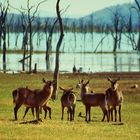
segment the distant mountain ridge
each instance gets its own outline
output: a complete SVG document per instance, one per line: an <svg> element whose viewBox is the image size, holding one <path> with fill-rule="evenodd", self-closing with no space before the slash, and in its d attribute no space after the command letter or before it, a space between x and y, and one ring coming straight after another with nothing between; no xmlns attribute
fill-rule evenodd
<svg viewBox="0 0 140 140"><path fill-rule="evenodd" d="M130 15L130 11L131 9L132 20L133 26L137 25L138 23L138 14L135 8L133 8L137 6L135 5L137 4L133 3L131 5L127 3L126 4L111 6L112 7L107 7L103 9L90 14L84 17L80 18L82 20L86 22L84 23L88 23L92 21L95 25L102 24L106 24L110 25L112 22L113 13L115 13L115 10L118 10L121 15L126 19L124 20L128 20L128 19ZM139 2L140 4L140 0L138 0ZM93 17L93 19L90 18Z"/></svg>
<svg viewBox="0 0 140 140"><path fill-rule="evenodd" d="M83 24L87 24L91 23L91 20L93 24L94 22L94 25L99 25L103 24L110 25L112 24L112 20L113 14L111 13L114 13L116 9L117 10L119 11L126 21L129 19L130 14L130 10L131 10L132 18L132 22L133 26L135 26L139 24L138 21L138 14L136 10L137 9L131 8L137 5L134 3L133 2L130 6L130 4L126 3L126 4L111 6L112 7L107 7L101 10L95 12L83 17L76 19L78 18L63 18L63 20L64 24L71 27L74 21L77 26L79 25L80 27L80 23L82 20ZM16 24L19 19L21 18L19 14L11 14L9 13L7 17L7 22L10 23L12 18L14 17L13 24ZM47 22L46 21L48 18L50 21L54 21L55 19L55 17L40 17L41 23ZM37 19L39 17L36 17L36 21ZM139 2L140 4L140 0L138 0ZM92 20L91 18L92 16Z"/></svg>

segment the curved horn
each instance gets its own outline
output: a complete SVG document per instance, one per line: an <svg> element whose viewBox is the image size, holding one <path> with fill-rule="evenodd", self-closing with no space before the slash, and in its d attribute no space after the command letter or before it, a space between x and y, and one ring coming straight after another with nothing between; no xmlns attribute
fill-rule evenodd
<svg viewBox="0 0 140 140"><path fill-rule="evenodd" d="M109 77L107 77L107 80L111 82L113 82L111 78Z"/></svg>
<svg viewBox="0 0 140 140"><path fill-rule="evenodd" d="M59 87L61 91L62 90L65 91L65 89L61 87Z"/></svg>
<svg viewBox="0 0 140 140"><path fill-rule="evenodd" d="M85 84L85 85L89 84L89 79Z"/></svg>

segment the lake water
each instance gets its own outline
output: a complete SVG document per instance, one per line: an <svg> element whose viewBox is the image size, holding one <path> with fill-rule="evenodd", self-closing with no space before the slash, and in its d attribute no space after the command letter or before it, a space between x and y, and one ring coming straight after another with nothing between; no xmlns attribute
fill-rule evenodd
<svg viewBox="0 0 140 140"><path fill-rule="evenodd" d="M116 51L120 52L124 52L125 51L127 53L118 53L115 55L112 53L91 53L97 48L97 52L112 52L113 48L113 42L112 37L111 35L95 33L93 35L93 43L91 40L91 35L92 34L88 33L86 35L79 33L76 34L76 49L75 47L74 34L72 33L66 33L60 50L66 53L60 53L60 71L67 72L72 72L72 69L74 65L83 72L121 72L140 71L140 54L133 51L133 50L128 39L127 39L125 35L122 36L121 48ZM22 54L7 54L7 70L12 71L18 71L22 69L22 65L18 61L22 59ZM43 54L33 54L33 66L36 62L37 64L37 69L40 71L46 71L46 68L45 53ZM36 35L34 35L33 46L34 44L34 50L38 50L45 51L46 47L45 42L45 34L40 34L40 39L41 41L39 47L36 45L37 39ZM22 44L22 34L19 35L18 40L18 47L15 46L15 39L16 35L14 33L10 33L10 48L8 49L20 49ZM50 70L54 72L55 62L55 53L50 54ZM53 35L52 48L52 50L55 51L55 47L59 36L58 33L57 33ZM0 70L4 69L3 68L2 61L2 54L0 54ZM104 36L105 38L102 43L98 46L99 43ZM137 34L135 38L136 40L137 38ZM25 69L28 70L28 67ZM81 52L83 53L78 53Z"/></svg>
<svg viewBox="0 0 140 140"><path fill-rule="evenodd" d="M129 72L140 71L140 55L137 53L121 53L114 55L110 53L98 53L100 54L84 53L61 53L60 56L60 71L65 72L72 72L72 69L74 65L75 65L77 69L81 69L83 73L84 72ZM12 71L17 71L22 69L22 67L21 63L17 62L21 59L22 59L22 55L20 54L7 54L7 70ZM46 71L46 67L45 54L33 54L33 64L37 63L37 67L39 71ZM54 53L50 55L50 70L53 71L54 71L55 63L55 53ZM2 70L2 56L0 53L0 70Z"/></svg>

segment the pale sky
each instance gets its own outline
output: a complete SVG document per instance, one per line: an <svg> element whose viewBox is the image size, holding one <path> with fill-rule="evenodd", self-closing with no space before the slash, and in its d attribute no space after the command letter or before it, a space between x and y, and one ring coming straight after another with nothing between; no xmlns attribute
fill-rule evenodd
<svg viewBox="0 0 140 140"><path fill-rule="evenodd" d="M65 16L70 17L78 17L87 15L93 12L104 8L107 7L114 5L132 2L134 2L134 0L61 0L60 3L60 9L65 9L69 4L70 6L66 12L65 11ZM42 4L39 9L40 13L40 15L45 16L52 15L56 15L55 7L56 3L57 0L48 0L48 1ZM15 7L20 8L22 4L22 7L26 7L26 0L9 0L11 5L13 5ZM35 5L41 1L43 0L30 0L30 4L33 5ZM6 0L0 0L2 2ZM12 13L12 10L11 11Z"/></svg>

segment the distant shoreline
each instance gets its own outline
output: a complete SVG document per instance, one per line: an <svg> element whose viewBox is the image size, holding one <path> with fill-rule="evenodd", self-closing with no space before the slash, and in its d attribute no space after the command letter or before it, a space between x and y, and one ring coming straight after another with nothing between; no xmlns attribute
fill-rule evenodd
<svg viewBox="0 0 140 140"><path fill-rule="evenodd" d="M74 54L72 53L86 54L126 54L139 53L138 51L118 51L114 52L106 51L102 52L104 51L94 52L64 52L60 51L60 53L70 53ZM23 52L23 50L18 50L20 49L16 50L12 49L14 50L7 50L6 53L9 54L22 54ZM47 51L35 50L32 52L35 54L45 54L46 52ZM52 54L56 52L53 51L49 54ZM1 49L0 52L1 55L3 53ZM30 51L27 51L27 55L29 52Z"/></svg>
<svg viewBox="0 0 140 140"><path fill-rule="evenodd" d="M76 73L64 72L60 72L60 75L69 76L78 76L76 77L83 76L89 76L90 78L94 77L92 78L100 78L115 77L113 78L117 77L120 77L121 79L123 78L136 79L140 79L140 72L103 72L87 73ZM31 74L38 75L46 74L53 75L53 72L38 71L37 73L29 73ZM10 72L12 73L5 73L8 74L14 74L12 75L16 74L14 75L19 74L29 74L28 72L24 71L25 72L21 71L17 72L19 73ZM0 72L0 74L5 74L1 72Z"/></svg>

